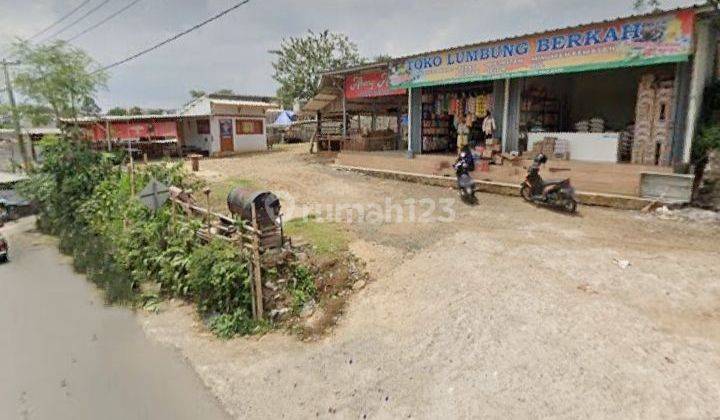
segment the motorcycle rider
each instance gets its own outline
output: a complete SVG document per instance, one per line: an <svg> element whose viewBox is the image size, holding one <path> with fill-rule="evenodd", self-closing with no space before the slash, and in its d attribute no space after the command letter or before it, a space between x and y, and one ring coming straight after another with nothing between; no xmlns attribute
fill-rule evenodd
<svg viewBox="0 0 720 420"><path fill-rule="evenodd" d="M455 163L462 161L465 163L468 172L471 172L475 170L475 161L470 147L466 144L467 145L463 145L460 151L458 159Z"/></svg>
<svg viewBox="0 0 720 420"><path fill-rule="evenodd" d="M547 194L554 186L551 185L545 186L541 176L539 174L541 166L547 162L547 156L540 152L534 159L529 169L528 178L532 186L532 195L545 201L547 198Z"/></svg>

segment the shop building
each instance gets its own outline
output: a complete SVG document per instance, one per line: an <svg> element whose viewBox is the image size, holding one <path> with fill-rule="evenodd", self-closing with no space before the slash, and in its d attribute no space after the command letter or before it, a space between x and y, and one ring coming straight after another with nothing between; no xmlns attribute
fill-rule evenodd
<svg viewBox="0 0 720 420"><path fill-rule="evenodd" d="M689 151L702 92L714 64L716 36L709 22L715 11L692 8L627 18L402 58L394 62L390 70L391 86L409 88L410 130L410 150L415 153L426 153L437 149L447 135L428 128L442 125L432 118L453 114L453 101L459 101L466 114L474 108L475 95L473 83L485 82L498 127L498 137L505 152L531 150L535 143L548 139L557 139L571 159L606 162L630 162L639 164L665 166L689 162ZM450 87L461 93L449 96L439 89Z"/></svg>
<svg viewBox="0 0 720 420"><path fill-rule="evenodd" d="M212 94L201 97L186 105L180 113L180 130L182 134L183 143L186 150L214 156L245 152L260 151L267 149L266 112L277 108L273 98L242 95L220 95Z"/></svg>
<svg viewBox="0 0 720 420"><path fill-rule="evenodd" d="M321 77L318 94L302 107L302 114L316 117L316 132L315 139L321 149L339 149L341 144L344 150L384 151L405 149L404 123L407 112L407 91L402 88L391 88L389 84L388 63L376 63L324 73ZM361 122L369 120L369 126L363 127Z"/></svg>
<svg viewBox="0 0 720 420"><path fill-rule="evenodd" d="M704 89L715 77L718 36L713 22L717 17L716 8L699 6L630 17L397 58L389 62L387 79L390 91L406 90L408 129L405 144L408 157L442 155L446 158L457 151L459 120L467 126L466 142L481 149L488 157L514 153L529 157L541 151L572 171L569 175L575 180L606 174L605 185L593 185L586 190L637 195L640 173L650 171L671 173L690 164L690 153ZM522 175L519 171L492 167L486 179L514 182ZM378 169L393 169L417 172L412 166L421 167L433 158L426 157L415 163L401 163L397 160ZM379 159L375 156L346 156L343 164L360 165L362 159ZM617 177L632 178L625 188L612 189ZM349 79L358 73L356 68L331 74ZM493 124L482 126L490 112ZM372 106L373 98L366 98L367 106ZM351 102L345 91L345 104Z"/></svg>

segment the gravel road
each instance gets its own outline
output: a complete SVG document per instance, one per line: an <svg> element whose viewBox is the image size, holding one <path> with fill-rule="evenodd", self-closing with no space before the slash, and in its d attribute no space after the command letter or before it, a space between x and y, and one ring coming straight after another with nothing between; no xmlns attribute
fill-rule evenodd
<svg viewBox="0 0 720 420"><path fill-rule="evenodd" d="M602 418L707 418L720 416L720 227L716 224L685 223L634 212L582 207L578 218L525 204L518 198L480 194L480 206L468 207L455 202L453 222L414 222L346 223L355 253L366 261L374 280L350 300L347 312L337 327L321 341L306 343L284 332L223 342L204 331L190 306L171 301L159 315L143 314L141 323L149 337L178 348L232 415L238 418L507 418L511 417ZM337 204L382 205L389 199L439 200L456 197L452 190L376 179L332 169L304 156L305 144L267 154L203 161L201 175L212 181L249 180L296 201L285 210L294 215L303 204Z"/></svg>

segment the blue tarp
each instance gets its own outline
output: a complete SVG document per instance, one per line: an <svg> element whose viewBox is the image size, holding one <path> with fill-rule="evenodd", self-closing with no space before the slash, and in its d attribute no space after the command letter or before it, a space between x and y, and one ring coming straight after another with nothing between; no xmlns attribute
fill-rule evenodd
<svg viewBox="0 0 720 420"><path fill-rule="evenodd" d="M288 126L289 125L293 122L295 117L295 113L291 111L282 111L276 120L275 119L274 125Z"/></svg>

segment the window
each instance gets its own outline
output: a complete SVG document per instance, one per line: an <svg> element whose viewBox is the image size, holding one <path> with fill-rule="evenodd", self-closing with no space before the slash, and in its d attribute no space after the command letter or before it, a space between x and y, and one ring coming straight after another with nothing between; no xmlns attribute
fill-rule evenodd
<svg viewBox="0 0 720 420"><path fill-rule="evenodd" d="M236 122L236 134L241 135L263 135L263 120L259 120L237 119Z"/></svg>
<svg viewBox="0 0 720 420"><path fill-rule="evenodd" d="M204 119L202 120L196 120L196 125L197 133L200 134L210 134L210 124L209 120Z"/></svg>

